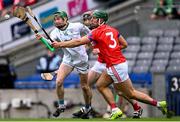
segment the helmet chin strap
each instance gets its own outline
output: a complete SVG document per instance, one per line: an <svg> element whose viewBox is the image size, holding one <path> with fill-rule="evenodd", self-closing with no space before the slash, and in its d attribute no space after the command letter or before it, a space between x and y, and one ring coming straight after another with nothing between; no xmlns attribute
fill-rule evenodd
<svg viewBox="0 0 180 122"><path fill-rule="evenodd" d="M105 22L105 21L102 22L102 24L99 18L98 21L98 25L100 26L106 23Z"/></svg>
<svg viewBox="0 0 180 122"><path fill-rule="evenodd" d="M61 30L65 30L69 24L67 21L67 24L64 24L63 26L59 27L61 26L56 27Z"/></svg>

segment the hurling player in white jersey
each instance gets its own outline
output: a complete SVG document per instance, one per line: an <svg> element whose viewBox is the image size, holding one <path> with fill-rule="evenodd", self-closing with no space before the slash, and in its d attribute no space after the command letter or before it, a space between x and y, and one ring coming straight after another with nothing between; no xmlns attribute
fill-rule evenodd
<svg viewBox="0 0 180 122"><path fill-rule="evenodd" d="M62 48L64 54L62 62L59 68L57 73L56 84L56 91L59 101L58 100L59 106L55 112L53 114L54 117L58 117L61 113L65 111L66 107L64 104L64 90L63 83L65 78L75 69L79 72L81 88L82 88L84 98L85 102L85 106L84 113L81 117L82 118L87 118L89 113L91 109L91 94L92 96L91 90L88 85L87 82L88 71L89 67L88 60L88 56L84 45L80 46L72 48ZM68 41L68 40L81 38L81 33L89 33L90 30L87 27L80 23L74 23L68 22L68 18L67 13L63 11L59 11L59 12L54 13L54 24L56 28L52 30L51 34L50 32L50 38L51 36L52 40L59 41ZM42 36L39 35L36 35L37 40L38 39Z"/></svg>

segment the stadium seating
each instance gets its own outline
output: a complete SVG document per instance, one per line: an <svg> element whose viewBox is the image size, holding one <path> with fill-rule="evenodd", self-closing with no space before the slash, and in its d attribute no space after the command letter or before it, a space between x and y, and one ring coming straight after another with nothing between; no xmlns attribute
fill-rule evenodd
<svg viewBox="0 0 180 122"><path fill-rule="evenodd" d="M173 51L175 51L176 53L176 51L180 52L180 44L176 44L178 45L174 45Z"/></svg>
<svg viewBox="0 0 180 122"><path fill-rule="evenodd" d="M159 44L173 44L173 40L174 42L173 37L169 37L165 36L167 37L160 37L158 41Z"/></svg>
<svg viewBox="0 0 180 122"><path fill-rule="evenodd" d="M180 64L180 59L172 59L169 61L169 65L176 66Z"/></svg>
<svg viewBox="0 0 180 122"><path fill-rule="evenodd" d="M126 51L129 52L138 52L140 49L140 45L131 45L127 47Z"/></svg>
<svg viewBox="0 0 180 122"><path fill-rule="evenodd" d="M138 37L140 36L135 36L129 37L126 39L128 43L128 48L123 51L123 52L127 59L128 60L130 77L134 79L133 83L142 84L146 84L146 82L140 82L138 79L139 76L143 77L143 74L155 72L175 72L180 71L180 65L179 67L180 61L180 33L178 29L165 29L167 30L159 29L152 29L154 30L149 30L146 36ZM138 75L137 79L133 78L137 75ZM146 79L148 82L150 79L149 80Z"/></svg>
<svg viewBox="0 0 180 122"><path fill-rule="evenodd" d="M154 44L147 45L149 44L145 45L142 45L141 48L141 52L154 52L156 48L156 45Z"/></svg>
<svg viewBox="0 0 180 122"><path fill-rule="evenodd" d="M132 68L131 73L149 72L163 72L175 70L176 71L180 71L180 69L178 65L180 61L180 33L178 29L167 29L165 30L159 29L148 30L148 34L147 36L139 37L138 36L128 37L127 40L129 47L124 51L124 55L125 55L128 61L133 62L133 65L129 65L129 66L131 70Z"/></svg>
<svg viewBox="0 0 180 122"><path fill-rule="evenodd" d="M176 37L175 40L174 44L177 45L175 44L180 44L180 37Z"/></svg>
<svg viewBox="0 0 180 122"><path fill-rule="evenodd" d="M176 65L172 66L171 65L167 67L167 72L179 72L180 70L180 66Z"/></svg>
<svg viewBox="0 0 180 122"><path fill-rule="evenodd" d="M159 65L153 65L150 70L152 72L164 72L165 70L165 66Z"/></svg>
<svg viewBox="0 0 180 122"><path fill-rule="evenodd" d="M148 66L136 66L133 68L133 72L136 73L143 73L146 72L144 73L148 72L149 68Z"/></svg>
<svg viewBox="0 0 180 122"><path fill-rule="evenodd" d="M153 29L149 31L148 34L150 36L154 37L158 37L163 36L163 30L161 29Z"/></svg>
<svg viewBox="0 0 180 122"><path fill-rule="evenodd" d="M141 43L144 44L156 44L157 42L157 38L155 37L144 37L143 36L142 41Z"/></svg>
<svg viewBox="0 0 180 122"><path fill-rule="evenodd" d="M127 59L129 60L133 59L131 60L135 60L137 55L137 53L135 52L125 52L124 54Z"/></svg>
<svg viewBox="0 0 180 122"><path fill-rule="evenodd" d="M127 38L128 45L129 43L130 45L133 44L140 44L141 39L139 38L141 37L131 37Z"/></svg>
<svg viewBox="0 0 180 122"><path fill-rule="evenodd" d="M170 30L165 30L164 32L164 36L170 36L175 37L179 36L179 30L177 29L172 29Z"/></svg>
<svg viewBox="0 0 180 122"><path fill-rule="evenodd" d="M148 35L140 37L141 36L135 36L129 37L126 39L128 43L128 47L124 50L123 49L123 54L124 54L128 61L128 70L130 74L130 76L133 81L133 83L140 84L144 86L146 84L151 84L151 77L147 77L148 78L144 79L144 74L149 74L148 76L152 73L155 72L175 72L180 71L180 65L179 67L180 61L180 33L178 29L173 29L165 30L160 29L156 30L149 30ZM79 81L77 76L72 75L72 77L70 76L66 82L66 86L70 88L72 83L73 85L74 79L76 79L75 81ZM96 56L91 53L90 52L89 59L90 67L92 67L97 58L97 56Z"/></svg>

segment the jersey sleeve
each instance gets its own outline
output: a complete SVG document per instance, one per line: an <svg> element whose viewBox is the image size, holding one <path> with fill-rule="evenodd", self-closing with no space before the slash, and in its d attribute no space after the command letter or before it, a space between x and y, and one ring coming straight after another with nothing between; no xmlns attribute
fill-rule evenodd
<svg viewBox="0 0 180 122"><path fill-rule="evenodd" d="M118 31L118 38L122 37L121 36L121 35Z"/></svg>
<svg viewBox="0 0 180 122"><path fill-rule="evenodd" d="M92 42L96 41L95 40L93 36L93 33L91 31L87 36L90 41Z"/></svg>
<svg viewBox="0 0 180 122"><path fill-rule="evenodd" d="M96 35L95 37L95 33L96 32L92 31L90 33L89 32L87 36L90 41L95 42L96 38L95 40Z"/></svg>
<svg viewBox="0 0 180 122"><path fill-rule="evenodd" d="M93 47L96 47L97 43L97 39L95 38L96 36L94 31L91 31L87 36L91 43Z"/></svg>

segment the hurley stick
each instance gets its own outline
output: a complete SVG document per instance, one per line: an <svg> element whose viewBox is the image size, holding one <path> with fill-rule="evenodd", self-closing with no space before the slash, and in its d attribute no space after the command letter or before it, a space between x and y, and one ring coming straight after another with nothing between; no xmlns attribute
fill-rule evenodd
<svg viewBox="0 0 180 122"><path fill-rule="evenodd" d="M13 9L13 13L12 11L13 16L14 16L20 19L26 23L27 25L28 23L28 26L32 29L35 34L38 34L38 30L36 28L32 23L30 19L28 17L26 13L26 9L23 7L19 6L15 6ZM54 51L55 50L54 47L51 46L51 44L49 44L47 40L44 38L39 39L43 42L42 43L46 45L46 46L50 51Z"/></svg>

